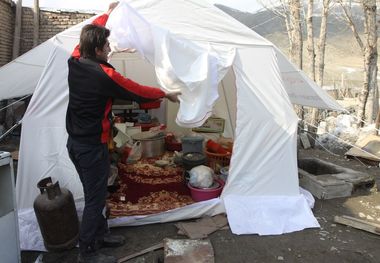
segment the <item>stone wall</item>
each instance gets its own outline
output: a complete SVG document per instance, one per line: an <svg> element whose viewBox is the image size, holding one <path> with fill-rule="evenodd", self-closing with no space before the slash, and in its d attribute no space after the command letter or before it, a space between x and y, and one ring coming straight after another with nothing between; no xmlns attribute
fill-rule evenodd
<svg viewBox="0 0 380 263"><path fill-rule="evenodd" d="M86 13L62 11L40 10L39 41L41 43L70 27L79 23L93 16L95 13ZM16 5L10 0L0 0L0 21L1 25L0 30L0 66L1 66L12 60L13 40ZM22 7L22 18L20 42L20 55L32 49L33 45L33 30L34 26L33 13L33 9L28 7Z"/></svg>
<svg viewBox="0 0 380 263"><path fill-rule="evenodd" d="M14 29L15 6L11 0L0 0L0 67L9 62L12 58L13 39Z"/></svg>

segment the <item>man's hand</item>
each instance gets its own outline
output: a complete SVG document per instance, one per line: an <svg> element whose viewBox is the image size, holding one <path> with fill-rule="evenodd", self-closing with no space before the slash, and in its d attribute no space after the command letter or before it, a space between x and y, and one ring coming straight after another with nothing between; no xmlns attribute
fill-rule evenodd
<svg viewBox="0 0 380 263"><path fill-rule="evenodd" d="M109 6L109 8L107 12L107 13L109 16L116 7L119 3L117 0L116 2L112 2Z"/></svg>
<svg viewBox="0 0 380 263"><path fill-rule="evenodd" d="M181 92L177 91L176 92L172 92L166 93L165 98L166 98L170 101L176 103L180 102L179 101L178 96L181 95Z"/></svg>

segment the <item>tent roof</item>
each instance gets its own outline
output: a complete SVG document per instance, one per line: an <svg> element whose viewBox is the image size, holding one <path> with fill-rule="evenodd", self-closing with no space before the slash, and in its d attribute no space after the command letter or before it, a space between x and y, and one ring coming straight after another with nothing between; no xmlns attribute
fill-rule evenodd
<svg viewBox="0 0 380 263"><path fill-rule="evenodd" d="M149 23L169 31L173 35L181 39L186 39L213 52L225 51L227 47L232 50L237 47L241 48L254 46L258 48L272 45L276 50L278 62L286 90L292 103L308 106L336 110L344 110L336 101L332 99L302 72L289 62L281 52L270 42L255 32L215 7L204 1L196 0L187 1L183 0L174 1L166 0L159 1L151 0L131 0L126 2L134 9L139 11L138 15L148 19ZM78 41L81 27L90 22L92 18L62 32L4 66L0 68L0 77L3 81L0 91L0 100L18 97L33 93L49 56L53 49L56 40L68 43L68 51ZM253 61L259 64L260 61Z"/></svg>

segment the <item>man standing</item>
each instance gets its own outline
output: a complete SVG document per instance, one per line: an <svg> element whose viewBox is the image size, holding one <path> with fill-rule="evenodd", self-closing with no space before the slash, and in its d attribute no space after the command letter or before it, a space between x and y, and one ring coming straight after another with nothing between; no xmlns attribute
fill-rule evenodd
<svg viewBox="0 0 380 263"><path fill-rule="evenodd" d="M94 20L92 24L84 26L81 32L79 45L74 50L68 62L69 72L68 76L69 92L69 102L66 117L66 128L69 135L67 145L70 158L74 164L83 186L85 203L79 237L79 252L78 262L116 262L115 257L104 255L98 252L99 248L106 246L120 246L124 244L124 237L109 234L105 213L108 177L110 172L110 164L107 145L109 139L111 126L111 110L113 98L132 100L140 103L149 102L167 97L170 101L177 102L179 93L165 93L157 88L144 86L124 77L116 71L107 61L110 50L108 39L110 31L104 27L110 14L119 2L110 4L108 11Z"/></svg>

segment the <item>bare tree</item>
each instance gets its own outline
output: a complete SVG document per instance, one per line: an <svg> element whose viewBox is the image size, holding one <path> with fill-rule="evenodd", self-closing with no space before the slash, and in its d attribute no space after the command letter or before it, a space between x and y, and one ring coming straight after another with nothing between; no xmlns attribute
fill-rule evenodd
<svg viewBox="0 0 380 263"><path fill-rule="evenodd" d="M321 13L321 21L317 47L315 47L313 27L315 26L315 21L313 20L314 12L314 0L309 0L307 1L306 28L307 36L306 40L307 48L307 67L305 68L309 73L310 78L317 82L319 86L323 86L324 69L325 51L327 31L327 22L330 4L330 0L323 0L323 5ZM289 49L290 59L302 70L304 62L302 58L303 48L303 36L302 32L301 13L302 8L300 0L281 0L274 2L266 0L266 5L262 2L263 6L284 19L289 41ZM311 124L315 126L317 125L318 117L318 110L313 108L311 119ZM303 110L297 107L296 110L301 119L303 119Z"/></svg>
<svg viewBox="0 0 380 263"><path fill-rule="evenodd" d="M308 67L307 67L311 78L315 81L315 55L314 42L313 21L313 14L314 0L308 0L307 11L306 19L307 35L307 47Z"/></svg>
<svg viewBox="0 0 380 263"><path fill-rule="evenodd" d="M290 33L292 41L291 40L290 52L292 61L301 69L303 68L302 54L303 52L303 42L301 22L301 5L300 0L289 0L290 20L291 29Z"/></svg>
<svg viewBox="0 0 380 263"><path fill-rule="evenodd" d="M308 0L307 9L306 19L307 37L307 59L308 57L307 63L308 67L307 68L310 76L315 82L315 56L314 39L313 20L314 0ZM311 126L316 126L317 122L318 110L314 108L312 112ZM312 127L309 128L313 129Z"/></svg>
<svg viewBox="0 0 380 263"><path fill-rule="evenodd" d="M379 109L377 116L375 124L375 135L379 135L380 121L380 111Z"/></svg>
<svg viewBox="0 0 380 263"><path fill-rule="evenodd" d="M377 71L378 70L377 65L378 56L377 51L377 34L376 13L377 9L376 0L360 0L364 15L364 35L365 41L362 40L357 29L357 26L354 21L351 10L351 6L343 2L343 0L338 0L343 10L346 21L351 29L363 55L364 79L363 86L359 96L359 103L357 115L358 119L358 125L363 126L365 120L367 120L371 123L376 119L379 107L378 100ZM368 118L366 118L366 106L369 101L369 114L367 114ZM369 98L370 92L372 93L370 99Z"/></svg>
<svg viewBox="0 0 380 263"><path fill-rule="evenodd" d="M268 0L266 1L260 1L263 6L267 9L274 13L275 15L284 19L285 24L288 36L289 44L289 48L290 60L295 64L302 70L302 62L303 42L301 20L301 4L300 0L280 0L272 1Z"/></svg>
<svg viewBox="0 0 380 263"><path fill-rule="evenodd" d="M327 33L327 24L329 12L330 4L330 0L323 0L323 5L321 14L321 18L320 31L317 47L316 54L316 63L317 67L316 76L316 81L318 85L322 87L323 85L324 72L325 62L325 52Z"/></svg>
<svg viewBox="0 0 380 263"><path fill-rule="evenodd" d="M313 75L313 80L315 80L317 84L321 87L323 86L324 71L325 61L325 52L327 32L327 24L330 5L330 0L323 0L323 5L321 13L321 20L319 36L317 47L315 52L316 62L313 61L313 64L316 65L316 74L314 70ZM318 121L319 111L318 109L313 109L311 119L311 123L316 126ZM310 2L309 4L309 10L310 8Z"/></svg>
<svg viewBox="0 0 380 263"><path fill-rule="evenodd" d="M276 15L284 19L289 41L289 48L290 60L302 70L303 64L303 41L301 21L301 4L300 0L280 0L271 2L267 0L265 5L262 1L261 4ZM295 106L295 110L300 119L304 121L304 109L300 106Z"/></svg>

